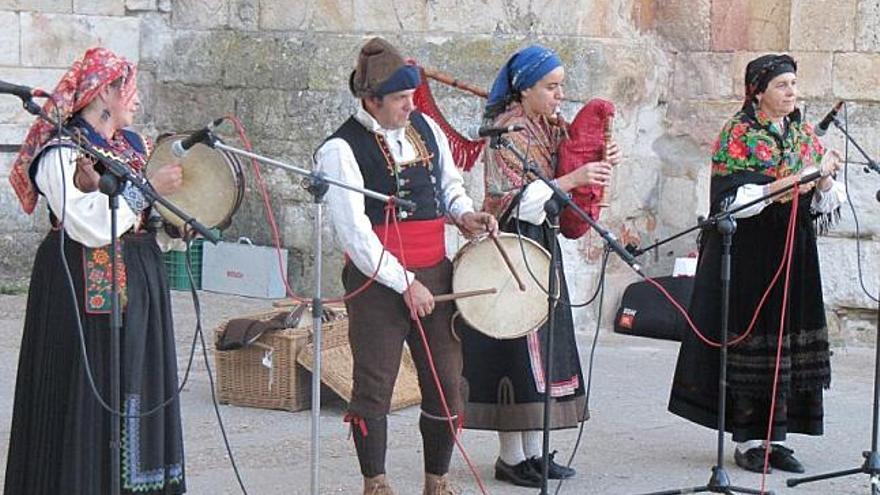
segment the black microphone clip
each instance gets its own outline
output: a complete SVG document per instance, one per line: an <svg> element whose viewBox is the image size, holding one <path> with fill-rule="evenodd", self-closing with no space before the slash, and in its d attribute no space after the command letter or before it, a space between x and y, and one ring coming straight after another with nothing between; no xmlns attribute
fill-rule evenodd
<svg viewBox="0 0 880 495"><path fill-rule="evenodd" d="M489 137L491 138L500 136L507 133L518 132L525 130L524 126L516 124L506 126L501 126L497 127L493 126L483 126L479 128L477 133L480 138Z"/></svg>
<svg viewBox="0 0 880 495"><path fill-rule="evenodd" d="M213 129L220 125L225 118L221 117L211 122L206 126L187 137L176 141L172 144L171 149L172 154L178 158L183 158L190 148L200 143L206 143L209 147L213 145L214 138L212 134Z"/></svg>

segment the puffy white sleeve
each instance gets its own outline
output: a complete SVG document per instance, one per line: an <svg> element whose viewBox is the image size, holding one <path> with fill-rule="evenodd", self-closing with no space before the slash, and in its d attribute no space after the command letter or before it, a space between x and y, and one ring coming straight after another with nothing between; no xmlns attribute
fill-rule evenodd
<svg viewBox="0 0 880 495"><path fill-rule="evenodd" d="M73 178L76 167L75 161L78 152L72 147L55 146L43 152L38 163L35 181L42 195L46 197L52 211L64 225L65 232L72 239L88 247L98 247L108 245L111 240L110 232L111 220L108 197L99 191L85 193L76 188L73 183ZM119 236L136 225L138 217L124 200L120 200L117 219L118 232Z"/></svg>

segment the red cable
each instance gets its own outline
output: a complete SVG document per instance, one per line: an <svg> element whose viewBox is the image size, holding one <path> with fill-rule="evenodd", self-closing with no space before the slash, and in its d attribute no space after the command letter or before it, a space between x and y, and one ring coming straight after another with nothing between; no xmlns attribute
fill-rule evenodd
<svg viewBox="0 0 880 495"><path fill-rule="evenodd" d="M651 277L642 275L644 279L660 291L665 297L685 319L691 329L699 339L708 346L713 347L720 348L721 344L710 339L703 334L696 326L691 319L689 314L661 284ZM735 345L741 342L750 335L753 329L759 315L771 291L775 286L782 271L785 266L785 262L788 246L783 252L779 266L773 278L762 296L757 306L749 325L745 331L732 340L728 342L728 345Z"/></svg>
<svg viewBox="0 0 880 495"><path fill-rule="evenodd" d="M791 212L786 241L786 246L788 250L788 258L786 262L786 275L781 306L780 324L778 334L776 358L767 433L764 463L762 474L761 490L762 494L765 489L766 479L769 463L769 456L772 449L771 442L777 395L779 374L781 365L782 348L789 291L790 274L793 255L794 241L797 222L799 195L795 192L791 204Z"/></svg>
<svg viewBox="0 0 880 495"><path fill-rule="evenodd" d="M434 383L438 391L450 431L453 436L456 445L478 485L482 494L487 495L488 493L476 468L460 441L458 429L453 421L446 397L435 366L432 353L427 338L426 333L422 325L421 321L414 308L410 307L410 316L417 326L423 346L425 347L426 355ZM401 262L405 268L406 265L405 256L396 215L392 215L392 223L397 233ZM411 287L409 279L405 272L405 278L407 290Z"/></svg>

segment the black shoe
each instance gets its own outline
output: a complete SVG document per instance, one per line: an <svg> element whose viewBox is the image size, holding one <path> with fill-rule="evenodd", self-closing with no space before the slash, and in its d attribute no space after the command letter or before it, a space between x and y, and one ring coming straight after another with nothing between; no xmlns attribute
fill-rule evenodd
<svg viewBox="0 0 880 495"><path fill-rule="evenodd" d="M556 451L553 451L549 456L548 475L549 479L566 479L571 478L576 475L576 470L570 467L564 466L556 463L554 459ZM538 473L542 475L543 471L543 463L541 457L532 457L527 461L531 462L533 469Z"/></svg>
<svg viewBox="0 0 880 495"><path fill-rule="evenodd" d="M750 471L763 474L765 451L765 447L754 447L743 453L737 448L735 449L734 456L735 463L741 468ZM772 472L772 469L768 467L767 473Z"/></svg>
<svg viewBox="0 0 880 495"><path fill-rule="evenodd" d="M529 460L525 460L515 465L510 465L498 458L495 464L495 478L502 481L506 481L518 486L537 488L541 487L542 481L542 477L540 473L533 468Z"/></svg>
<svg viewBox="0 0 880 495"><path fill-rule="evenodd" d="M782 445L775 445L771 445L771 450L769 458L770 464L773 467L780 470L795 473L804 473L805 469L801 462L796 459L793 455L793 450Z"/></svg>

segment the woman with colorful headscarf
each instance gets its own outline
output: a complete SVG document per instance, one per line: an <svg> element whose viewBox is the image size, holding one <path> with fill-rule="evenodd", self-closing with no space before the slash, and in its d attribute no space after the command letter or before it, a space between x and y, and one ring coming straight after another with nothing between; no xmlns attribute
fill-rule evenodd
<svg viewBox="0 0 880 495"><path fill-rule="evenodd" d="M770 294L749 337L728 349L726 427L738 444L734 457L738 466L750 471L763 471L781 318L786 315L769 457L771 468L800 473L805 469L783 443L788 433L823 434L823 390L830 386L829 350L814 222L824 224L846 197L841 184L834 181L833 174L842 166L838 154L826 151L796 106L797 92L796 62L788 55L764 55L748 63L745 76L746 98L741 110L725 124L713 149L710 207L713 214L734 208L791 185L810 172L821 171L822 179L799 187L790 282L786 289L783 277ZM729 331L731 337L745 332L782 259L791 213L793 194L784 194L773 201L764 201L734 214L737 226L732 243ZM719 349L708 347L688 331L681 346L669 407L671 412L709 428L717 429L718 369ZM717 342L720 337L721 284L721 236L714 229L704 231L691 308L693 320L700 330ZM788 303L782 307L783 291L788 289Z"/></svg>
<svg viewBox="0 0 880 495"><path fill-rule="evenodd" d="M541 466L544 392L546 388L542 355L546 330L546 325L526 337L510 340L496 340L469 329L463 329L464 375L468 383L469 393L464 427L499 431L500 451L495 466L495 478L523 486L539 487L542 481ZM546 47L534 45L515 53L501 69L490 92L484 116L487 124L495 126L522 125L525 131L505 135L515 147L541 168L546 177L555 177L558 149L567 129L554 118L563 98L564 69L558 56ZM548 249L557 242L546 222L544 204L552 197L552 190L544 183L524 176L521 162L508 150L488 150L486 156L484 209L499 218L499 226L506 232L520 232ZM551 429L573 428L588 417L585 401L584 386L566 283L562 275L560 301L556 309L553 355L554 365L550 385L552 405ZM565 192L580 186L604 186L609 179L612 165L620 160L619 148L611 143L607 162L593 162L555 180ZM549 477L553 479L568 478L575 474L574 470L556 463L551 455Z"/></svg>
<svg viewBox="0 0 880 495"><path fill-rule="evenodd" d="M121 403L109 405L127 416L122 418L103 409L90 388L87 371L94 377L97 390L105 401L109 399L109 324L111 268L109 199L97 190L99 176L93 160L81 153L70 139L55 135L52 125L39 119L30 129L13 166L10 180L25 212L34 212L39 194L45 198L52 227L38 249L32 273L19 360L5 482L6 493L91 495L110 492L110 435L112 420L121 422L121 488L126 493L176 494L185 492L183 448L179 402L171 399L166 407L159 407L177 393L178 381L171 308L166 276L155 234L145 229L150 203L131 184L124 187L118 209L119 255L117 274L123 318L121 334ZM139 105L135 65L103 48L92 48L62 77L44 108L47 114L75 129L103 154L140 172L151 148L147 139L125 128L132 124ZM149 178L160 195L178 190L183 176L179 164L162 167ZM88 371L80 350L80 327L88 355ZM73 280L67 277L65 258ZM152 414L137 416L158 407Z"/></svg>

